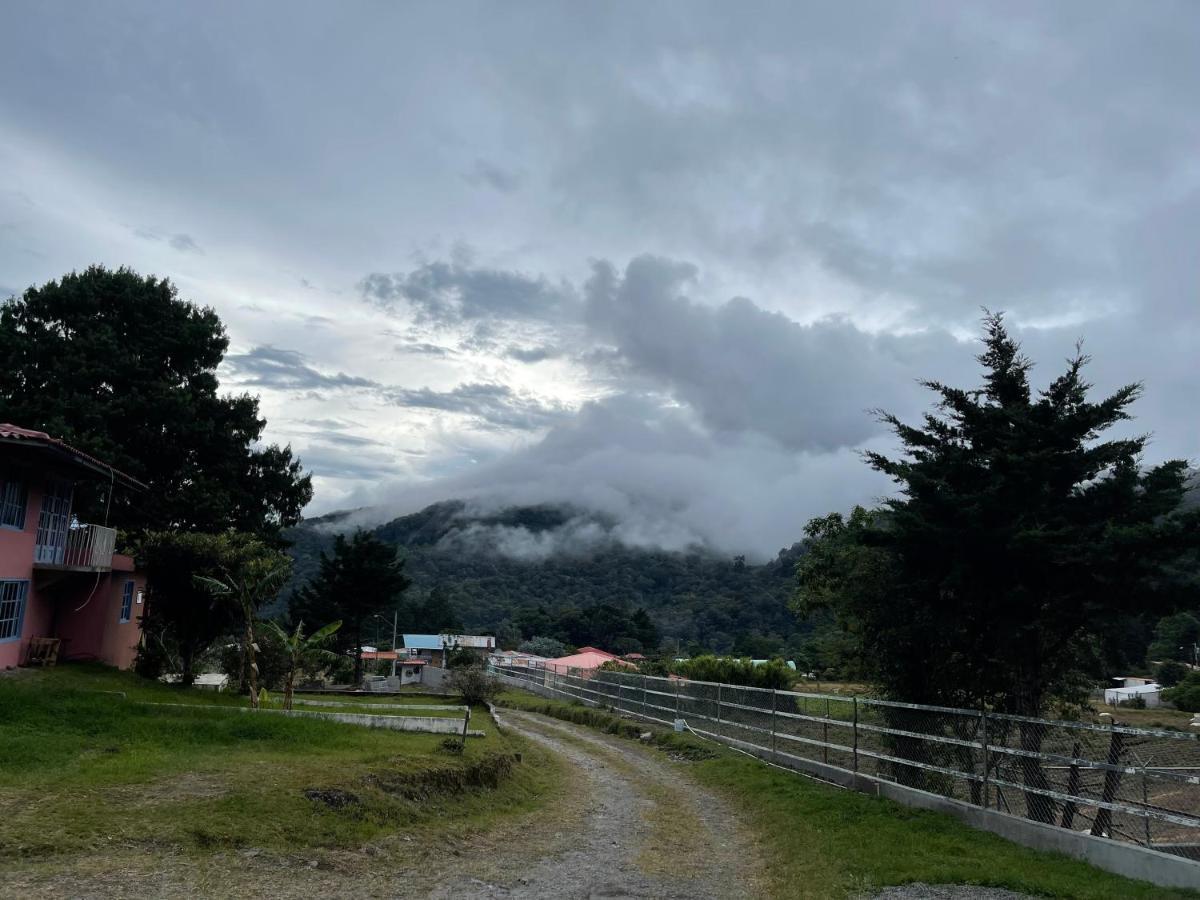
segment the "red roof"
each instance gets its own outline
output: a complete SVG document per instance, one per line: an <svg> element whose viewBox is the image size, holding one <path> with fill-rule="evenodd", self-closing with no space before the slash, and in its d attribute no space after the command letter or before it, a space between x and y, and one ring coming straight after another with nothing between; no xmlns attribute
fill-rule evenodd
<svg viewBox="0 0 1200 900"><path fill-rule="evenodd" d="M419 666L427 664L427 661L416 658L411 658L405 655L397 656L396 650L370 651L364 650L361 655L363 660L388 660L397 659L401 665L412 665Z"/></svg>
<svg viewBox="0 0 1200 900"><path fill-rule="evenodd" d="M57 455L66 457L71 462L82 467L111 477L122 482L125 486L141 489L148 488L145 484L104 462L44 432L28 429L8 423L0 423L0 441L20 442L50 450Z"/></svg>

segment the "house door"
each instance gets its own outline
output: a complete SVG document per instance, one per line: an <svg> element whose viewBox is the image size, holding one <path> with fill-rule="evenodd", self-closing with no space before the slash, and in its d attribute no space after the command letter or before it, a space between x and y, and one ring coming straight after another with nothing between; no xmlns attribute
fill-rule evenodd
<svg viewBox="0 0 1200 900"><path fill-rule="evenodd" d="M71 482L53 481L47 484L42 500L36 539L35 562L44 564L61 565L64 560L73 489Z"/></svg>

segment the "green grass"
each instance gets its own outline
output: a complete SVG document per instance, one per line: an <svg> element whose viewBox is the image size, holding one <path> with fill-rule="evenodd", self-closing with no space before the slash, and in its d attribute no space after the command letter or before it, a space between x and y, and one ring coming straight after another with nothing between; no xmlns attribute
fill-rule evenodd
<svg viewBox="0 0 1200 900"><path fill-rule="evenodd" d="M741 808L745 820L757 834L769 867L769 885L775 897L844 897L888 886L916 882L994 886L1036 895L1088 899L1197 897L1194 893L1168 890L1116 876L1059 854L1037 852L963 825L948 815L911 809L889 801L835 788L773 767L712 743L631 722L577 703L543 699L521 691L508 691L500 699L500 704L545 714L626 737L652 730L658 747L693 758L686 771L699 782L719 792Z"/></svg>
<svg viewBox="0 0 1200 900"><path fill-rule="evenodd" d="M283 851L350 849L396 833L416 835L423 844L452 829L486 829L501 818L531 812L558 789L564 772L555 759L516 737L498 735L485 709L473 710L471 728L485 730L488 737L469 739L463 754L450 754L442 746L445 736L356 727L317 719L218 711L213 706L244 705L246 699L161 685L95 666L67 666L0 680L0 869L11 863L124 849L206 853L221 849L251 847ZM304 795L313 790L348 792L355 799L340 809ZM525 764L511 765L515 751L525 756ZM182 703L188 706L155 706L151 703Z"/></svg>

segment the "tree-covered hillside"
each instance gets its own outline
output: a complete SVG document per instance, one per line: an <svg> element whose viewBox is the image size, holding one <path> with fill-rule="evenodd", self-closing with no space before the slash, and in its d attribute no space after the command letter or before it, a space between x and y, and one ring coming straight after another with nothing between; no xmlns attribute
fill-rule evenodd
<svg viewBox="0 0 1200 900"><path fill-rule="evenodd" d="M647 610L665 644L758 656L797 651L812 626L801 626L786 606L793 589L799 546L780 551L775 559L761 566L706 551L675 553L626 546L609 536L615 523L570 507L513 507L486 514L475 512L459 501L436 504L372 529L375 535L401 549L413 584L408 597L416 602L441 587L465 628L525 638L551 630L571 630L573 619L602 604L633 615L639 607ZM346 525L347 513L310 520L286 532L296 561L296 587L304 583L315 573L320 552L331 547L335 533Z"/></svg>

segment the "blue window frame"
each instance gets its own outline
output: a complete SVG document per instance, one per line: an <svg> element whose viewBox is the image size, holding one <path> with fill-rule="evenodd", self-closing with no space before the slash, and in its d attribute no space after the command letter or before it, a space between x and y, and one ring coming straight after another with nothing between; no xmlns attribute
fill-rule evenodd
<svg viewBox="0 0 1200 900"><path fill-rule="evenodd" d="M24 481L13 473L0 471L0 527L4 527L19 530L24 530L27 502L27 487Z"/></svg>
<svg viewBox="0 0 1200 900"><path fill-rule="evenodd" d="M0 643L20 640L24 614L28 593L29 581L5 580L0 582Z"/></svg>
<svg viewBox="0 0 1200 900"><path fill-rule="evenodd" d="M119 620L120 623L130 622L135 583L132 580L124 583Z"/></svg>

